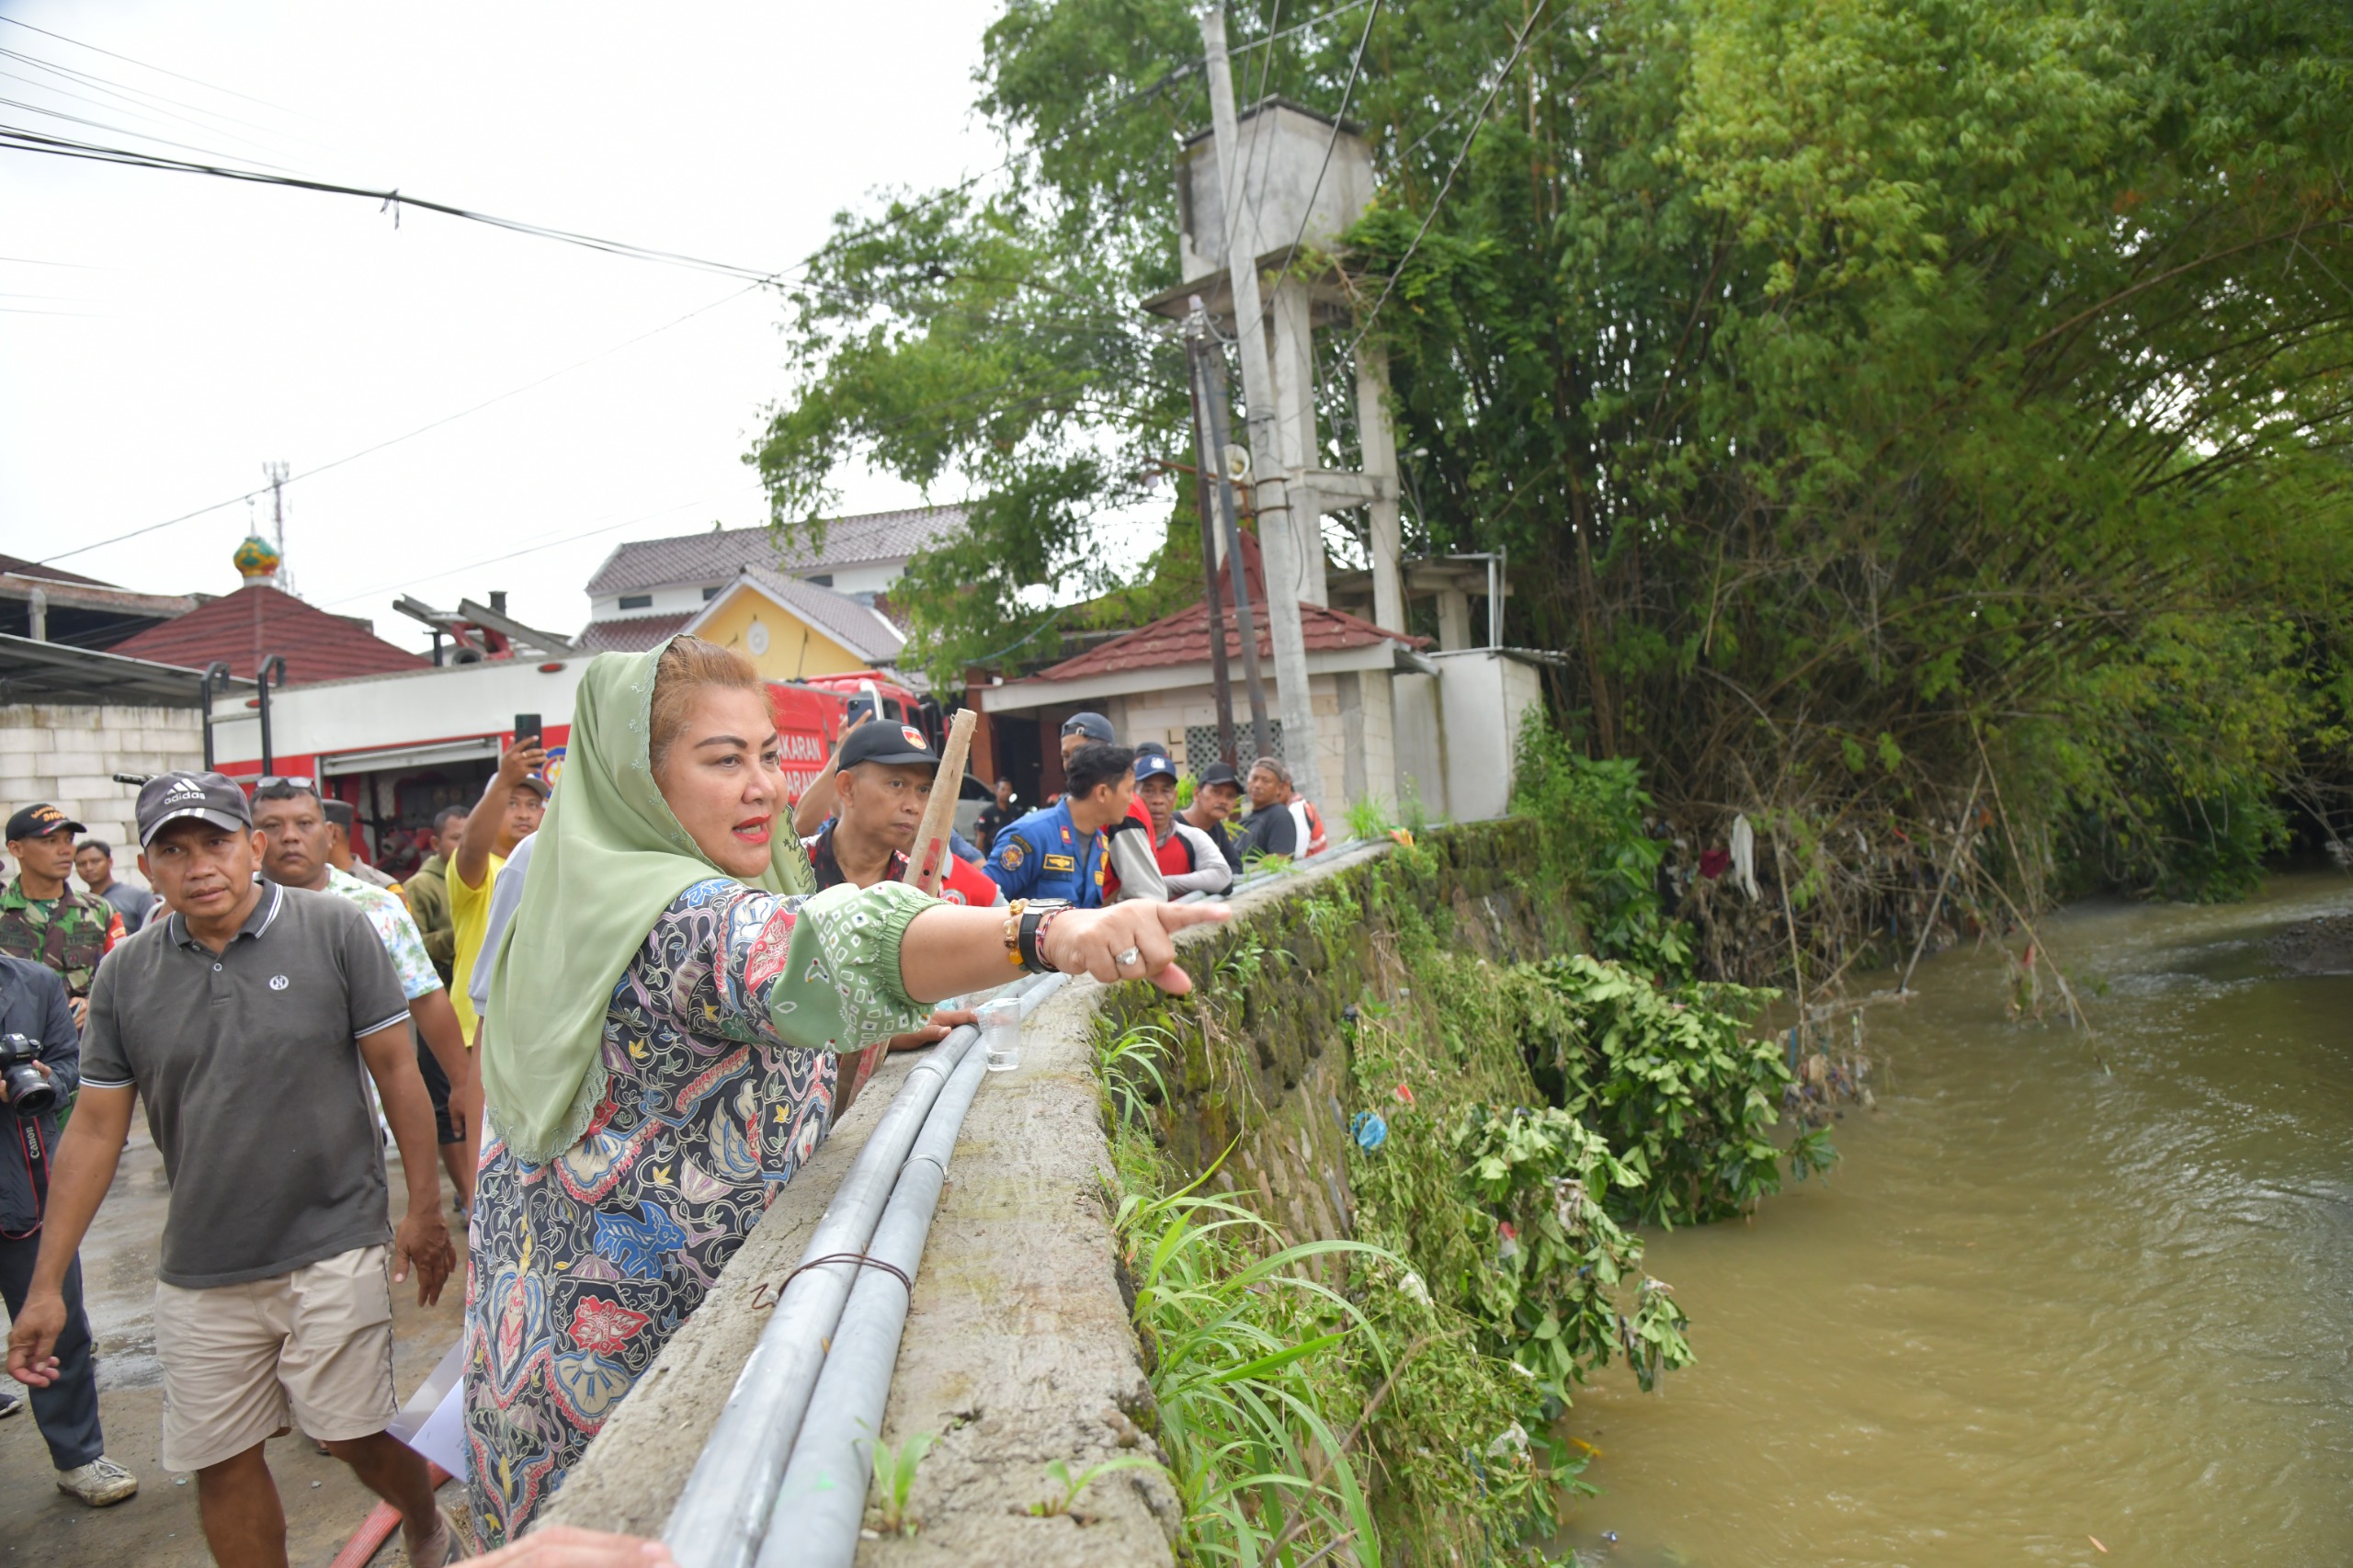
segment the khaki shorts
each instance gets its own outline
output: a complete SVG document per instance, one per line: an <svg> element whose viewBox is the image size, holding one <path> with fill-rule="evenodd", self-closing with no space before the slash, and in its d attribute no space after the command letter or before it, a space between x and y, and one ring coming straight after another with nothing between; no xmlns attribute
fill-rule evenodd
<svg viewBox="0 0 2353 1568"><path fill-rule="evenodd" d="M320 1442L347 1440L381 1432L397 1412L392 1373L392 1305L387 1247L379 1245L347 1252L283 1275L232 1286L190 1290L157 1282L153 1316L165 1391L160 1458L165 1469L188 1472L221 1463L290 1428L290 1419Z"/></svg>

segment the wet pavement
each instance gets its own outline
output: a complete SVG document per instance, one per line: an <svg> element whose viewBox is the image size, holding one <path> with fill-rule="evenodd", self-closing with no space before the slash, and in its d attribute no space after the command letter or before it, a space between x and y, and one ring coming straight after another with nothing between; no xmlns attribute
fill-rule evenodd
<svg viewBox="0 0 2353 1568"><path fill-rule="evenodd" d="M168 1187L142 1117L135 1117L132 1140L81 1254L88 1307L98 1347L100 1406L109 1455L139 1475L141 1493L128 1503L95 1511L55 1491L50 1458L28 1409L0 1423L0 1564L40 1563L47 1568L198 1568L210 1562L201 1536L193 1479L162 1470L158 1457L161 1381L151 1313L156 1253L168 1204ZM327 1564L365 1518L376 1500L341 1463L323 1455L298 1431L270 1442L266 1450L286 1507L290 1563ZM404 1400L421 1382L461 1331L462 1275L453 1277L436 1307L418 1309L413 1283L395 1290L395 1375ZM390 1164L395 1211L399 1210L404 1181L396 1156ZM375 1560L382 1564L404 1562L396 1536ZM442 1200L452 1198L445 1175Z"/></svg>

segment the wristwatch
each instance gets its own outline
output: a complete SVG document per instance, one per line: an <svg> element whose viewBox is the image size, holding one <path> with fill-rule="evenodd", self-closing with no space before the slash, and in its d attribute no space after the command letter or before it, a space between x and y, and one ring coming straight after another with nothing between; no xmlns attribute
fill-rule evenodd
<svg viewBox="0 0 2353 1568"><path fill-rule="evenodd" d="M1015 921L1016 936L1014 960L1026 972L1039 974L1052 972L1052 966L1044 957L1043 941L1046 929L1052 919L1072 907L1068 901L1056 899L1029 899L1023 902L1023 907Z"/></svg>

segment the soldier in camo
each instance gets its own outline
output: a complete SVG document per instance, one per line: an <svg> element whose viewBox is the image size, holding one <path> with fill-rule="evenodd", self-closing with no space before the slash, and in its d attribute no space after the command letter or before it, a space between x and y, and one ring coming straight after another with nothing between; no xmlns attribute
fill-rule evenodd
<svg viewBox="0 0 2353 1568"><path fill-rule="evenodd" d="M32 960L58 972L65 985L77 1028L85 1023L89 991L98 961L125 934L120 914L104 899L75 891L69 881L76 835L85 830L53 805L40 803L22 808L10 818L6 828L7 850L19 872L0 895L0 952Z"/></svg>

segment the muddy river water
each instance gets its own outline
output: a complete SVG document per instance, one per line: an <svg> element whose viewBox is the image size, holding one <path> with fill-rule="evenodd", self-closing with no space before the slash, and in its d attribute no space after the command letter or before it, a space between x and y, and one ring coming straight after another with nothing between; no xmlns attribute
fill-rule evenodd
<svg viewBox="0 0 2353 1568"><path fill-rule="evenodd" d="M1912 1004L1870 1010L1869 1050L1893 1059L1875 1111L1849 1108L1834 1133L1844 1159L1833 1176L1768 1201L1755 1221L1652 1236L1648 1264L1690 1311L1698 1363L1647 1397L1613 1374L1583 1395L1566 1427L1599 1450L1586 1475L1604 1494L1574 1506L1569 1540L1582 1562L1618 1568L2062 1563L2353 1564L2353 976L2284 973L2262 941L2294 918L2353 908L2353 880L2315 872L2277 879L2255 903L2227 907L2092 905L2052 917L2042 933L2084 994L2110 1075L2079 1034L2008 1019L2000 957L1963 948L1922 963Z"/></svg>

